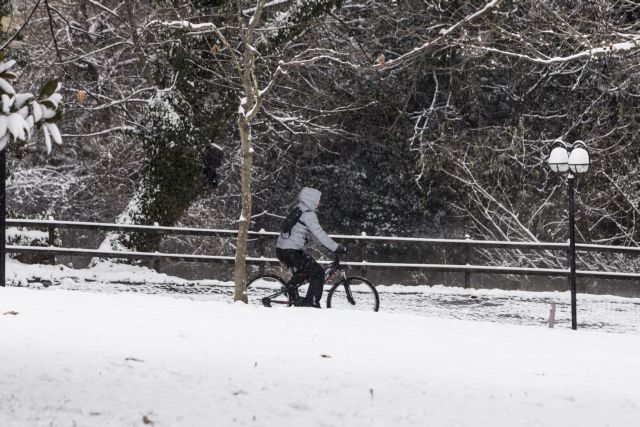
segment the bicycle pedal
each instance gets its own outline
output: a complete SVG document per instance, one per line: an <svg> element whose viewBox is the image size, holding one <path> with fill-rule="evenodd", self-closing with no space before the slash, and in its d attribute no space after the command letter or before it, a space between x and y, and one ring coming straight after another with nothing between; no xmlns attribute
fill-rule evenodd
<svg viewBox="0 0 640 427"><path fill-rule="evenodd" d="M264 306L267 307L271 307L271 302L269 298L265 297L261 299L261 301Z"/></svg>

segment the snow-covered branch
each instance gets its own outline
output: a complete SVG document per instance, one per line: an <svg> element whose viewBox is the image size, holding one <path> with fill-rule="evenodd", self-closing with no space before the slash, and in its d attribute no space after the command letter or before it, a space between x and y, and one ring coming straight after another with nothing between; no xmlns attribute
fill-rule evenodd
<svg viewBox="0 0 640 427"><path fill-rule="evenodd" d="M275 6L286 3L290 0L274 0L267 2L264 4L264 8ZM251 8L245 9L242 11L243 15L247 16L253 13L257 10L257 7L253 7Z"/></svg>
<svg viewBox="0 0 640 427"><path fill-rule="evenodd" d="M132 46L131 41L126 41L122 42L117 42L99 49L90 52L69 60L57 63L61 65L69 64L99 53L121 45L127 45Z"/></svg>
<svg viewBox="0 0 640 427"><path fill-rule="evenodd" d="M339 58L339 53L330 50L310 49L287 61L280 61L268 84L259 92L260 97L264 95L270 90L271 90L280 76L287 73L290 68L308 66L323 61L332 62L349 67L353 69L359 69L358 65L348 61ZM323 52L310 58L302 59L306 56L317 52Z"/></svg>
<svg viewBox="0 0 640 427"><path fill-rule="evenodd" d="M388 61L380 61L373 66L374 69L387 70L405 66L413 62L420 57L433 51L440 43L444 39L458 29L468 23L483 15L488 11L500 4L502 0L491 0L482 8L447 28L440 31L437 37L410 51L398 57Z"/></svg>
<svg viewBox="0 0 640 427"><path fill-rule="evenodd" d="M121 127L112 128L92 133L84 134L63 134L62 137L92 137L104 135L116 132L126 132L135 131L136 128L129 126L119 126Z"/></svg>
<svg viewBox="0 0 640 427"><path fill-rule="evenodd" d="M590 48L570 55L550 57L536 57L520 53L508 51L501 49L493 48L489 46L471 46L472 48L507 56L515 57L521 59L540 64L551 65L549 64L563 63L585 58L589 59L601 55L633 50L640 47L640 35L629 40L601 46L596 48Z"/></svg>
<svg viewBox="0 0 640 427"><path fill-rule="evenodd" d="M89 2L90 3L99 8L107 12L117 18L121 18L120 17L114 10L110 9L99 2L95 0L88 0Z"/></svg>
<svg viewBox="0 0 640 427"><path fill-rule="evenodd" d="M159 25L175 29L194 31L210 31L216 34L225 47L229 52L237 72L242 75L242 68L239 60L234 50L218 27L213 23L193 23L187 20L175 21L167 21L153 20L146 26Z"/></svg>

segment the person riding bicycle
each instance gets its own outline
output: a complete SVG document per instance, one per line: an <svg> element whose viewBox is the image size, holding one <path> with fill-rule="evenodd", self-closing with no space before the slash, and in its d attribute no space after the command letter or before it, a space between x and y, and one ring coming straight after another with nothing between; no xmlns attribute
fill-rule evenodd
<svg viewBox="0 0 640 427"><path fill-rule="evenodd" d="M310 282L308 291L304 299L295 298L296 292L292 297L295 306L320 308L320 303L323 291L324 271L314 258L305 251L306 247L309 242L309 236L313 238L328 249L337 254L346 254L346 248L342 245L338 244L325 233L319 223L316 213L320 201L321 191L305 186L300 192L298 206L302 212L299 218L288 233L281 233L276 244L276 257L300 277L308 278Z"/></svg>

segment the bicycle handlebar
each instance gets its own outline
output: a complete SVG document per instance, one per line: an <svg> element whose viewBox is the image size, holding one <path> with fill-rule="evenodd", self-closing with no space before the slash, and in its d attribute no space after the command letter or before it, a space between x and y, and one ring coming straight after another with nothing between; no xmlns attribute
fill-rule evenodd
<svg viewBox="0 0 640 427"><path fill-rule="evenodd" d="M337 254L334 253L334 260L330 265L329 267L333 269L338 269L344 267L344 265L340 263L341 259L341 255Z"/></svg>

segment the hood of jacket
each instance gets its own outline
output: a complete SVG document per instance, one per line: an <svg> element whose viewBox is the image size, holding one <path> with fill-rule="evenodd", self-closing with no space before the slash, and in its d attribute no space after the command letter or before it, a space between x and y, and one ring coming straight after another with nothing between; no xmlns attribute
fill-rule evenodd
<svg viewBox="0 0 640 427"><path fill-rule="evenodd" d="M306 187L301 190L299 197L299 203L303 205L308 209L315 211L318 207L322 193L314 188Z"/></svg>

